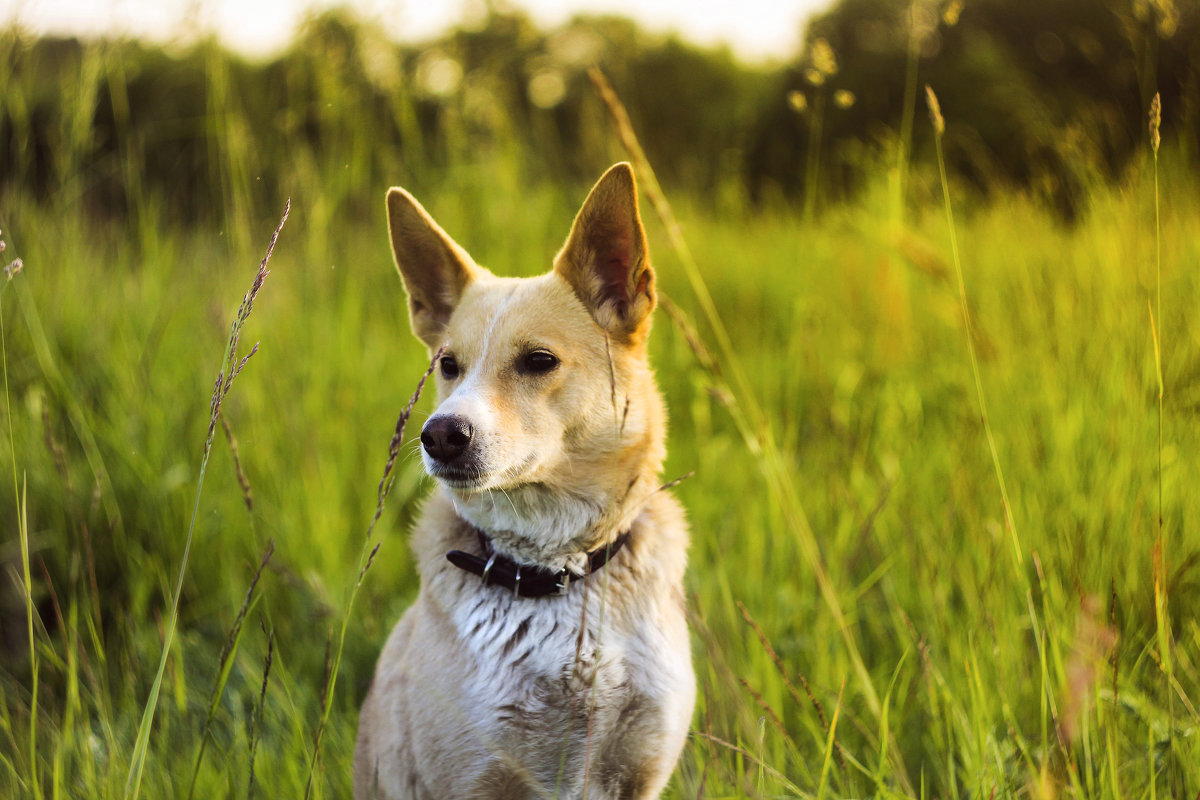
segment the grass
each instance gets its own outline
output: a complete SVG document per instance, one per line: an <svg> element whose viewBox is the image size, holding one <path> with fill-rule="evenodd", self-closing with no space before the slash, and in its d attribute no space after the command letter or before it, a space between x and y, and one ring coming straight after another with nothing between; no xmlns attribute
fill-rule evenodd
<svg viewBox="0 0 1200 800"><path fill-rule="evenodd" d="M809 215L783 207L721 209L669 188L654 195L646 229L667 307L653 333L653 359L672 417L667 477L696 472L674 489L688 508L694 534L687 583L700 702L670 797L1196 797L1200 786L1200 535L1196 531L1200 344L1188 313L1200 299L1200 200L1185 158L1165 147L1162 155L1115 185L1094 184L1085 216L1069 229L1030 199L1010 193L982 205L935 171L912 166L901 228L886 164L855 202ZM236 436L238 458L217 440L207 464L212 358L228 336L228 314L275 211L252 202L239 149L218 154L236 220L192 225L164 217L159 197L136 197L138 213L102 223L70 195L34 199L9 186L0 193L0 227L27 266L1 293L11 496L0 494L0 516L18 540L3 540L0 796L125 797L135 767L143 796L348 796L356 715L386 633L417 591L404 535L428 486L394 422L429 361L410 332L386 237L382 193L399 176L369 174L359 135L341 152L267 153L296 203L272 261L272 282L243 331L263 346L219 411ZM531 274L547 268L587 187L524 173L517 157L499 149L461 156L442 176L423 176L422 200L450 233L497 274ZM206 121L246 150L253 132L219 116ZM391 454L391 506L372 523L382 492L378 467ZM942 188L955 200L949 248ZM152 722L140 714L153 690L161 690ZM1161 294L1147 338L1146 307ZM188 503L203 476L207 493Z"/></svg>
<svg viewBox="0 0 1200 800"><path fill-rule="evenodd" d="M31 591L32 581L30 562L27 497L25 491L19 487L8 376L7 353L3 322L3 296L8 285L19 270L10 264L5 267L5 283L0 289L0 360L2 360L5 402L13 482L13 497L16 514L16 526L19 539L21 568L20 580L23 591L26 621L26 640L29 646L29 695L30 721L28 727L28 737L31 769L30 782L35 797L41 797L41 786L38 778L36 761L39 682L39 660L34 644L34 611Z"/></svg>
<svg viewBox="0 0 1200 800"><path fill-rule="evenodd" d="M196 491L177 578L175 583L160 661L141 719L124 794L135 798L139 795L147 748L168 657L171 651L178 619L180 599L186 577L201 499L206 469L211 454L217 422L221 420L221 408L235 380L258 349L257 343L244 356L238 357L241 332L253 308L254 302L269 272L267 266L290 209L290 200L285 206L282 218L271 239L264 257L259 263L253 283L244 296L236 314L222 360L222 366L215 381L210 402L210 416L196 483ZM236 641L244 613L240 611L231 633L231 640ZM235 469L241 484L245 481L240 465L235 461ZM222 652L220 673L225 672L227 655ZM236 457L236 450L230 433L231 454ZM261 569L251 583L251 591L258 580ZM197 770L202 754L202 748L197 757ZM218 687L223 681L223 676L218 678ZM206 740L202 736L201 749Z"/></svg>

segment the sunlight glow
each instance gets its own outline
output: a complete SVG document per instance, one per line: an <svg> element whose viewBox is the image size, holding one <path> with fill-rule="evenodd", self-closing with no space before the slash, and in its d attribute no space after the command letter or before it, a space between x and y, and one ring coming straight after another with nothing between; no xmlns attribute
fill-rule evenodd
<svg viewBox="0 0 1200 800"><path fill-rule="evenodd" d="M250 55L268 55L284 46L306 14L338 5L326 0L85 0L0 0L0 26L17 22L33 34L94 35L116 33L185 44L214 31L232 47ZM524 9L543 27L561 24L576 14L614 14L632 18L652 33L677 33L695 43L707 45L728 44L739 57L752 61L782 60L794 55L799 47L802 27L807 16L829 5L832 0L740 0L736 2L700 0L520 0L513 5ZM485 7L481 0L435 0L431 2L408 2L404 0L349 0L346 4L368 19L378 21L394 39L413 43L432 38L454 25L480 18Z"/></svg>

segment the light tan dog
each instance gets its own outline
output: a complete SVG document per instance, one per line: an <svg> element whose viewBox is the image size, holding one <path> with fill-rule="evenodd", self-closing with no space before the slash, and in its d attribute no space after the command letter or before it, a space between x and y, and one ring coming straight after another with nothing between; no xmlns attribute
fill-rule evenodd
<svg viewBox="0 0 1200 800"><path fill-rule="evenodd" d="M406 191L393 187L386 196L393 252L408 295L413 331L439 357L438 406L421 433L424 466L439 484L412 536L422 584L417 599L393 631L379 659L374 683L362 709L355 759L356 798L655 798L662 791L683 746L696 695L682 593L688 530L680 506L660 488L666 416L647 361L646 342L656 295L631 167L618 163L601 178L586 200L550 272L531 279L500 278L477 266Z"/></svg>

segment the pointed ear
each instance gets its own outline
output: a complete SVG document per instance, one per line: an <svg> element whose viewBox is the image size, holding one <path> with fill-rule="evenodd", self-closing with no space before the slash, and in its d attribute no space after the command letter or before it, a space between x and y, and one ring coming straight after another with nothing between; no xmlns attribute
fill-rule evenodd
<svg viewBox="0 0 1200 800"><path fill-rule="evenodd" d="M411 326L415 335L432 350L440 345L448 321L464 290L479 271L468 254L442 230L413 196L403 189L394 186L387 193L388 226L395 262L408 296Z"/></svg>
<svg viewBox="0 0 1200 800"><path fill-rule="evenodd" d="M576 218L566 243L555 259L555 271L567 280L598 324L617 340L628 341L643 338L649 327L649 315L655 305L655 278L649 263L646 240L638 209L637 193L632 166L623 162L612 167L603 175L589 194Z"/></svg>

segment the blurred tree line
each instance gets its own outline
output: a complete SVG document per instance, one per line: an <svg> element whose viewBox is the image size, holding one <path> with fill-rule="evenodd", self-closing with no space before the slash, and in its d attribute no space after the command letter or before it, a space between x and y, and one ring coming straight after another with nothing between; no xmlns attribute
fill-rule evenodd
<svg viewBox="0 0 1200 800"><path fill-rule="evenodd" d="M946 144L952 167L983 191L1020 186L1047 198L1069 217L1092 179L1117 177L1146 141L1146 109L1155 91L1163 92L1165 130L1194 165L1200 124L1200 4L1178 0L841 0L809 23L800 55L780 67L745 66L724 49L701 49L674 38L648 35L626 19L583 16L551 31L540 30L521 12L490 7L487 17L420 46L392 44L376 28L341 10L308 21L288 49L265 63L240 59L209 38L182 50L123 40L32 39L15 29L0 33L0 189L81 200L98 213L143 213L150 204L173 216L200 218L280 197L297 175L346 183L345 200L374 210L378 184L404 182L419 189L456 165L499 165L560 180L586 181L614 155L609 120L585 77L588 65L600 64L627 104L649 156L667 182L697 195L815 202L849 196L884 165L903 183L910 163L927 159L931 150L922 86L934 86L950 121Z"/></svg>
<svg viewBox="0 0 1200 800"><path fill-rule="evenodd" d="M933 133L927 121L923 86L932 85L947 116L946 154L954 170L982 189L1025 187L1053 202L1068 217L1076 211L1091 180L1117 178L1148 140L1147 110L1156 91L1162 94L1165 130L1171 130L1189 168L1195 168L1200 120L1200 2L1186 0L838 0L831 10L809 21L803 55L784 71L781 90L757 120L747 161L748 185L760 189L775 181L788 193L804 184L815 163L830 165L828 185L841 192L852 191L881 156L902 165L910 154L930 158Z"/></svg>

